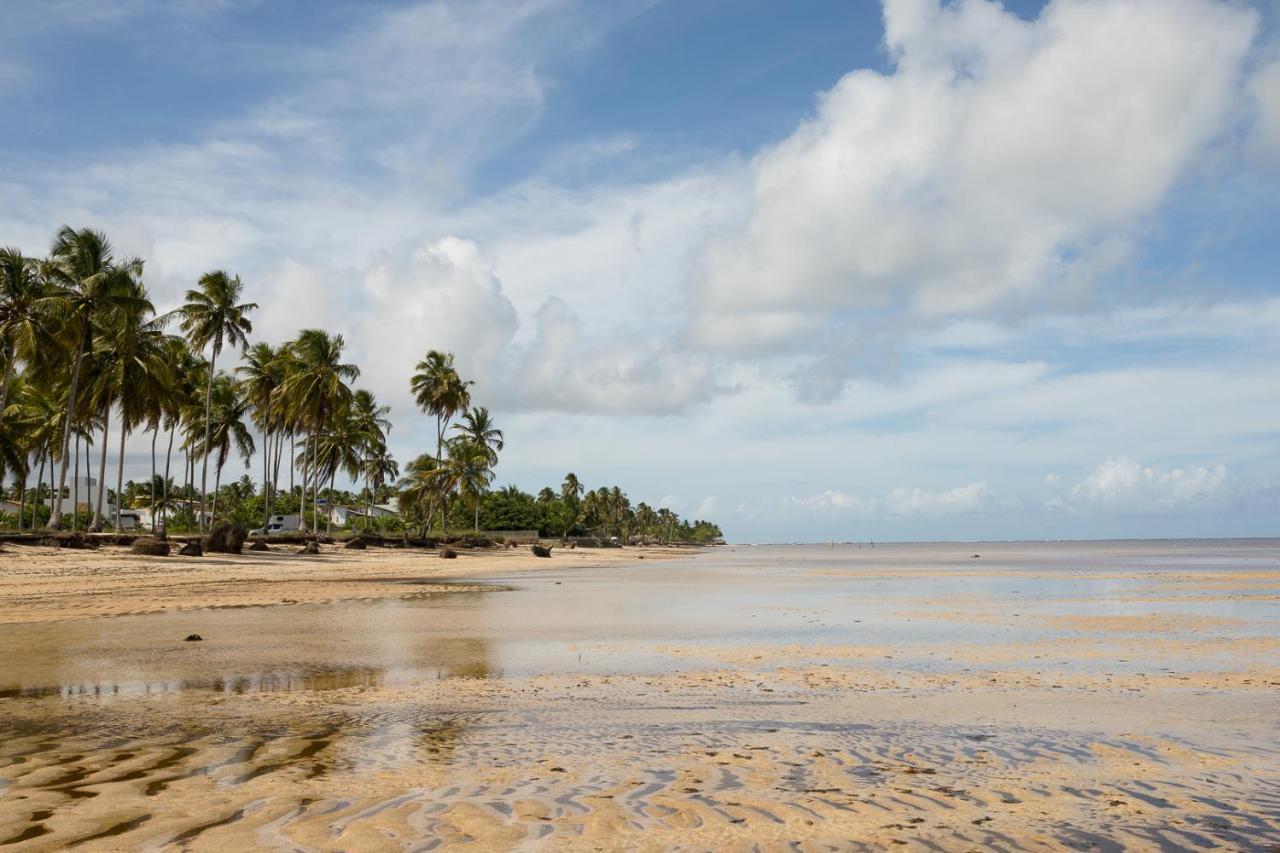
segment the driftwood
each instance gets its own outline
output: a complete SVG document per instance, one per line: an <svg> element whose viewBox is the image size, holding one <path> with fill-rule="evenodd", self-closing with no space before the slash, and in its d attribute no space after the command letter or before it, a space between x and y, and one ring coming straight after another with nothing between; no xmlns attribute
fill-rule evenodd
<svg viewBox="0 0 1280 853"><path fill-rule="evenodd" d="M532 553L536 556L542 558L551 558L551 548L539 544L535 544L531 546Z"/></svg>

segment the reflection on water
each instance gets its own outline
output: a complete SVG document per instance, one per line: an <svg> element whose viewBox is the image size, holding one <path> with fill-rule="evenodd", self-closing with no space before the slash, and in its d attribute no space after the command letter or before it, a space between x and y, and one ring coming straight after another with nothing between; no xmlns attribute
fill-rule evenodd
<svg viewBox="0 0 1280 853"><path fill-rule="evenodd" d="M0 628L0 844L54 850L79 844L344 849L463 843L509 848L527 842L636 846L665 831L657 845L715 847L739 831L792 839L826 831L836 848L840 839L928 831L931 849L1014 848L1019 826L1051 846L1115 848L1115 837L1148 845L1253 847L1280 837L1280 756L1246 696L1230 699L1232 724L1192 732L1197 740L1049 728L1033 719L1004 726L866 719L876 702L904 699L893 687L854 708L862 689L840 691L823 681L848 655L865 668L896 675L975 665L947 659L957 647L1046 642L1055 655L1000 666L1088 670L1100 677L1072 700L1090 702L1112 673L1145 667L1139 651L1098 659L1070 657L1074 642L1120 643L1129 616L1175 644L1219 640L1243 668L1251 639L1280 637L1276 598L1279 546L1108 544L1040 546L964 545L723 550L692 561L570 571L556 568L506 579L517 591L415 596L399 600L200 611ZM768 651L789 646L824 649L812 686L770 677ZM512 676L547 673L551 688L519 684ZM1211 669L1205 654L1164 663ZM1204 587L1195 578L1226 565L1230 572ZM946 697L976 701L968 688ZM997 705L1018 696L996 691Z"/></svg>
<svg viewBox="0 0 1280 853"><path fill-rule="evenodd" d="M569 571L549 570L496 579L519 588L512 592L468 592L384 601L182 612L36 625L0 625L0 701L49 697L99 699L189 691L225 694L322 691L411 684L431 679L485 679L541 673L635 673L697 666L709 647L797 644L859 646L899 645L905 651L892 666L943 667L941 651L957 645L1063 640L1091 634L1090 622L1059 617L1161 617L1160 636L1210 638L1280 636L1273 572L1279 564L1277 543L1082 543L882 546L878 548L773 547L716 551L697 560ZM1207 589L1178 580L1226 570L1226 580ZM180 642L188 633L200 633L205 643ZM1093 627L1123 627L1122 619ZM965 618L942 618L959 609Z"/></svg>

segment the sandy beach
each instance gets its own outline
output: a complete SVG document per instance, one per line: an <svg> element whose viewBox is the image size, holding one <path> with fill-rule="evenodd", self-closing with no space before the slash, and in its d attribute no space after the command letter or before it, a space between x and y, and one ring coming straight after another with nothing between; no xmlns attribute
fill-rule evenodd
<svg viewBox="0 0 1280 853"><path fill-rule="evenodd" d="M671 560L671 550L483 554L446 561L411 552L328 553L309 560L278 555L145 561L111 550L88 554L7 548L0 560L4 624L0 624L0 840L19 849L204 849L374 850L448 847L564 849L1275 850L1280 831L1280 542L1021 546L901 546L876 550L722 548ZM203 643L181 642L188 629L204 635Z"/></svg>
<svg viewBox="0 0 1280 853"><path fill-rule="evenodd" d="M323 545L318 556L298 555L298 545L273 545L271 552L245 552L239 555L209 554L199 558L137 556L124 547L109 546L75 551L39 546L9 545L0 556L0 609L4 623L39 622L196 609L329 602L356 599L368 600L479 589L470 579L484 575L545 567L545 560L535 557L528 548L458 549L458 559L442 560L431 550L374 548L364 551L347 550L340 545ZM674 558L682 552L676 547L618 549L554 549L557 565L604 566L641 559Z"/></svg>

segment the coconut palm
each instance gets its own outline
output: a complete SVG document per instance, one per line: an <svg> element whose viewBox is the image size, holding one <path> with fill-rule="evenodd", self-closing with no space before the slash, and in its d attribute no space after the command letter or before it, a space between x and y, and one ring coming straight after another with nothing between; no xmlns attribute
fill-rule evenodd
<svg viewBox="0 0 1280 853"><path fill-rule="evenodd" d="M378 404L373 394L362 389L355 392L352 402L351 414L363 439L363 444L359 451L362 458L361 467L366 486L369 492L366 520L366 528L371 517L374 498L371 470L372 460L376 457L389 458L386 454L386 437L391 428L391 422L387 417L391 407Z"/></svg>
<svg viewBox="0 0 1280 853"><path fill-rule="evenodd" d="M479 510L482 499L494 476L491 465L491 448L465 437L457 437L447 444L447 455L443 467L447 473L441 477L441 483L450 483L472 504L474 512L474 531L479 534Z"/></svg>
<svg viewBox="0 0 1280 853"><path fill-rule="evenodd" d="M474 499L475 533L479 533L479 508L486 488L493 478L492 469L497 465L498 453L504 446L504 436L502 430L496 428L487 407L476 407L463 413L462 421L454 426L455 430L461 433L460 438L465 441L484 458L486 473L484 477L475 476L468 480L470 493Z"/></svg>
<svg viewBox="0 0 1280 853"><path fill-rule="evenodd" d="M379 491L388 483L394 482L399 475L400 471L398 463L387 451L386 446L377 446L370 454L366 460L366 478L369 488L368 514L366 518L366 530L372 518Z"/></svg>
<svg viewBox="0 0 1280 853"><path fill-rule="evenodd" d="M445 436L451 419L470 405L470 387L475 383L462 380L456 370L452 353L431 350L415 367L415 372L411 379L411 390L420 409L435 416L437 420L437 463L442 466L444 459ZM442 513L444 500L442 495L441 502Z"/></svg>
<svg viewBox="0 0 1280 853"><path fill-rule="evenodd" d="M217 358L225 344L243 350L247 343L246 335L253 330L248 314L257 307L256 303L240 302L244 286L238 276L232 276L221 269L204 274L197 283L198 289L187 290L185 303L179 311L182 330L188 337L194 350L201 353L207 347L211 347L210 367L206 386L204 447L210 447L211 413L211 398ZM200 528L204 529L205 493L207 485L208 459L206 455L203 461L200 504Z"/></svg>
<svg viewBox="0 0 1280 853"><path fill-rule="evenodd" d="M169 391L172 379L167 359L168 348L163 328L166 319L151 317L132 308L118 312L114 324L99 338L99 346L110 346L114 355L110 363L113 375L105 383L113 388L121 417L117 473L115 529L118 533L121 529L124 453L127 437L137 426L149 423L158 427L162 411L162 401ZM154 434L153 430L152 459L152 480L154 484Z"/></svg>
<svg viewBox="0 0 1280 853"><path fill-rule="evenodd" d="M278 351L269 344L262 342L254 345L245 352L245 363L235 369L242 378L243 391L254 412L254 422L263 435L263 484L264 530L269 523L272 505L272 488L270 473L272 438L280 419L271 405L284 378L284 364Z"/></svg>
<svg viewBox="0 0 1280 853"><path fill-rule="evenodd" d="M5 409L19 357L24 358L29 364L38 350L52 347L54 330L49 312L42 309L41 299L47 294L38 261L25 257L15 248L0 249L0 375L0 412Z"/></svg>
<svg viewBox="0 0 1280 853"><path fill-rule="evenodd" d="M218 373L210 384L207 396L209 417L205 426L206 442L198 446L199 453L206 458L212 454L216 455L215 466L215 482L209 520L211 525L216 518L218 492L222 470L228 459L233 446L245 465L249 465L256 446L247 425L249 406L233 379L225 373Z"/></svg>
<svg viewBox="0 0 1280 853"><path fill-rule="evenodd" d="M310 436L321 432L341 413L346 411L353 394L345 381L354 381L360 374L359 367L341 361L345 341L342 335L331 335L320 329L308 329L302 331L290 346L293 360L289 363L288 372L278 392L289 417ZM309 476L312 487L312 511L316 506L319 479L311 469L314 465L307 455L314 447L314 442L304 442L303 463L303 491L304 497ZM304 511L302 523L306 530L306 517Z"/></svg>
<svg viewBox="0 0 1280 853"><path fill-rule="evenodd" d="M333 418L328 428L309 437L308 444L312 444L311 457L317 480L327 480L330 498L327 509L326 532L330 534L332 530L334 482L337 471L341 470L352 478L359 476L363 467L362 453L366 446L369 437L364 420L354 411L354 407L349 407Z"/></svg>
<svg viewBox="0 0 1280 853"><path fill-rule="evenodd" d="M40 309L48 311L65 323L65 336L73 350L60 457L60 472L49 527L56 529L62 525L61 495L66 483L70 444L79 392L80 371L86 354L92 350L95 319L118 308L126 307L134 300L132 282L142 272L142 261L137 259L115 260L113 248L104 233L90 229L75 230L64 225L56 236L43 272L50 289L38 301Z"/></svg>

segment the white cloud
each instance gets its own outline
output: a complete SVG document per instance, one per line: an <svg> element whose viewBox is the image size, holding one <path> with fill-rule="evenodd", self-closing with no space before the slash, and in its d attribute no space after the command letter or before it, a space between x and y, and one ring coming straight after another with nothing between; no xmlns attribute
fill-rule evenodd
<svg viewBox="0 0 1280 853"><path fill-rule="evenodd" d="M1252 133L1252 142L1259 153L1272 158L1280 158L1280 61L1272 61L1258 70L1250 80L1249 91L1253 99L1255 112L1255 123Z"/></svg>
<svg viewBox="0 0 1280 853"><path fill-rule="evenodd" d="M705 519L714 518L719 508L719 499L715 496L707 496L699 503L698 507L694 510L693 517L697 519Z"/></svg>
<svg viewBox="0 0 1280 853"><path fill-rule="evenodd" d="M1143 466L1126 455L1105 459L1085 478L1067 489L1050 503L1050 508L1086 512L1111 512L1143 514L1200 510L1225 504L1233 494L1234 484L1225 466L1176 468L1164 470ZM1046 481L1052 486L1060 486L1062 479L1053 475Z"/></svg>
<svg viewBox="0 0 1280 853"><path fill-rule="evenodd" d="M895 65L891 74L855 70L821 96L815 117L753 161L754 199L748 223L738 235L709 243L694 274L695 339L712 348L751 349L786 343L829 318L834 311L902 307L920 316L979 311L1038 298L1073 299L1096 275L1126 258L1129 232L1157 205L1207 142L1220 132L1237 96L1240 67L1256 28L1256 15L1235 6L1201 0L1052 0L1035 22L1027 22L987 0L942 5L936 0L885 0L886 42Z"/></svg>
<svg viewBox="0 0 1280 853"><path fill-rule="evenodd" d="M933 491L916 487L898 486L882 497L866 497L835 490L828 490L806 497L788 497L782 502L788 507L814 513L846 513L867 518L894 518L935 517L986 513L1006 504L984 480L949 489Z"/></svg>

